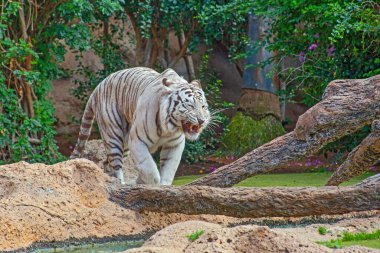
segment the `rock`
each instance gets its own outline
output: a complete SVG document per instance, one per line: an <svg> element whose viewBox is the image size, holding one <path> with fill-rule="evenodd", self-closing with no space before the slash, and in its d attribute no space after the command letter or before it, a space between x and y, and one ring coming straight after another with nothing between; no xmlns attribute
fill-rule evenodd
<svg viewBox="0 0 380 253"><path fill-rule="evenodd" d="M303 253L313 252L317 253L342 252L377 252L376 250L357 246L339 250L333 250L310 241L306 239L302 240L296 237L272 230L265 226L248 225L232 227L226 227L210 223L197 221L188 221L172 225L158 232L145 242L142 247L128 250L124 253L144 253L149 252L153 253L174 252L182 252L186 253L201 252L215 253L217 252L230 253L249 252L272 253L282 252ZM186 236L198 230L204 230L203 234L192 243Z"/></svg>
<svg viewBox="0 0 380 253"><path fill-rule="evenodd" d="M95 163L107 173L113 176L113 171L110 171L108 166L107 157L103 142L102 140L91 140L86 143L85 149L82 155L82 157L92 161ZM132 159L128 157L129 150L126 155L123 159L123 167L126 183L126 184L131 185L135 185L138 176L138 172L133 165Z"/></svg>

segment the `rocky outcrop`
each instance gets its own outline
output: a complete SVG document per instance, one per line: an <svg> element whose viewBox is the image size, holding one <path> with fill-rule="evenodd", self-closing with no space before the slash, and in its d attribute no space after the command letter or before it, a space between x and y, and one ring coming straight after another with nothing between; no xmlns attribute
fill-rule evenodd
<svg viewBox="0 0 380 253"><path fill-rule="evenodd" d="M239 226L230 228L215 224L197 221L189 221L172 225L158 232L145 242L142 247L128 250L124 253L175 253L182 252L187 253L202 252L217 253L215 252L232 253L254 252L267 253L289 252L296 253L327 253L334 252L338 253L359 252L363 253L378 252L377 250L360 247L355 247L338 250L333 250L310 241L306 239L272 230L267 227L251 225ZM188 240L188 235L200 230L205 232L194 241Z"/></svg>

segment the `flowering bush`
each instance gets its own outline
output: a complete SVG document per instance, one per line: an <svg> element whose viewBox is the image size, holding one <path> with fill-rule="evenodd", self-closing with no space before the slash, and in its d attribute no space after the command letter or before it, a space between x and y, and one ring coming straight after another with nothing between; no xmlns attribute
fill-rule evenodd
<svg viewBox="0 0 380 253"><path fill-rule="evenodd" d="M277 56L269 61L277 65L281 79L287 86L286 98L291 99L297 92L301 91L303 103L309 106L319 102L326 86L331 80L347 78L364 78L380 73L380 39L380 5L378 1L345 0L339 1L324 0L318 1L301 1L260 0L256 2L257 13L270 22L270 27L266 44L269 50L277 52ZM289 58L294 60L295 64L289 64Z"/></svg>
<svg viewBox="0 0 380 253"><path fill-rule="evenodd" d="M303 103L308 106L312 106L321 100L322 95L328 83L336 79L353 79L369 77L380 73L380 5L378 1L346 0L339 1L335 0L306 1L302 0L291 1L269 0L259 0L255 2L256 9L255 13L265 18L270 23L265 45L270 51L276 52L276 56L268 61L276 66L282 82L286 84L286 92L281 92L280 99L291 100L297 95L301 95ZM350 151L359 144L368 133L370 128L366 127L352 135L345 137L338 141L327 146L323 151L337 153L339 158L343 158L343 154Z"/></svg>

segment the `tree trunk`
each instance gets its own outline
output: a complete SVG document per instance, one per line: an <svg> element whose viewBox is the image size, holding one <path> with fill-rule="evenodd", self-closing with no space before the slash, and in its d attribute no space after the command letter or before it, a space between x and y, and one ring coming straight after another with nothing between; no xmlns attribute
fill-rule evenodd
<svg viewBox="0 0 380 253"><path fill-rule="evenodd" d="M188 47L190 43L191 38L193 30L194 29L190 29L185 36L185 41L184 41L182 46L176 56L172 60L169 65L169 68L173 68L179 61L182 57L184 57L188 49Z"/></svg>
<svg viewBox="0 0 380 253"><path fill-rule="evenodd" d="M35 115L33 104L32 88L30 84L25 80L21 80L22 83L23 81L24 93L24 110L28 115L29 117L33 118ZM22 34L22 38L24 41L29 43L29 45L31 44L31 40L28 35L28 28L26 25L25 18L24 5L23 1L20 1L21 7L19 10L19 12L20 26ZM26 71L31 71L32 69L32 55L30 54L26 56L24 66Z"/></svg>
<svg viewBox="0 0 380 253"><path fill-rule="evenodd" d="M371 134L364 139L359 146L354 149L348 156L346 160L334 173L332 177L328 181L327 185L339 185L339 184L363 173L369 170L371 166L375 165L380 159L380 120L375 120L372 124L372 129Z"/></svg>
<svg viewBox="0 0 380 253"><path fill-rule="evenodd" d="M251 176L272 170L281 166L287 165L288 162L307 156L315 154L325 145L338 139L350 133L354 132L380 118L380 75L366 79L346 80L337 80L330 83L327 87L323 96L322 101L317 104L300 116L294 131L278 138L252 151L246 155L232 163L224 166L212 173L191 183L190 185L206 185L218 187L226 187L231 186Z"/></svg>
<svg viewBox="0 0 380 253"><path fill-rule="evenodd" d="M186 53L184 56L184 58L187 70L188 76L190 81L195 79L195 71L192 57L188 48L187 47ZM182 30L179 36L178 37L178 41L181 49L183 47L186 40L185 35L183 31Z"/></svg>
<svg viewBox="0 0 380 253"><path fill-rule="evenodd" d="M170 213L199 214L228 215L227 216L252 218L265 217L293 217L328 214L342 214L350 212L373 210L380 210L380 173L366 180L358 185L350 187L338 187L334 186L324 187L314 187L292 188L286 187L264 188L253 188L239 187L226 189L202 186L189 186L175 187L169 186L163 187L142 185L127 187L111 192L110 196L111 200L124 207L140 211L146 211Z"/></svg>
<svg viewBox="0 0 380 253"><path fill-rule="evenodd" d="M142 63L143 65L144 57L144 40L142 36L141 31L138 25L133 13L130 13L125 7L125 12L129 19L131 23L134 33L136 42L135 53L135 66L140 66Z"/></svg>
<svg viewBox="0 0 380 253"><path fill-rule="evenodd" d="M148 67L150 62L153 46L153 42L151 38L147 40L147 43L145 51L143 66L144 66Z"/></svg>

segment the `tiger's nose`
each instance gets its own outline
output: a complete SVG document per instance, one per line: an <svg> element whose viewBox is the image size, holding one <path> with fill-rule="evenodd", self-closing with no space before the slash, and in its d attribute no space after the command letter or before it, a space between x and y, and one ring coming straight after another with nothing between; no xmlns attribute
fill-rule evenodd
<svg viewBox="0 0 380 253"><path fill-rule="evenodd" d="M198 118L197 120L198 120L199 125L202 125L204 122L204 120Z"/></svg>

